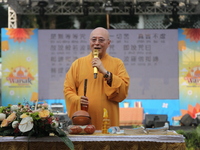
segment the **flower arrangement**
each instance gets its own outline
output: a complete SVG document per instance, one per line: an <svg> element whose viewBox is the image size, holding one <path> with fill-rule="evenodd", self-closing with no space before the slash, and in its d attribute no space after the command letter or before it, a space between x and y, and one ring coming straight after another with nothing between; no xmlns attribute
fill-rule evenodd
<svg viewBox="0 0 200 150"><path fill-rule="evenodd" d="M53 134L57 136L72 150L74 149L74 146L70 139L68 138L66 133L58 126L60 126L58 120L48 108L48 104L46 103L37 106L37 109L34 109L34 105L32 108L28 105L23 105L19 103L18 105L9 105L5 107L6 106L0 106L0 136L14 136L15 139L18 136L28 136L28 140L31 137L41 137L48 136L51 134Z"/></svg>

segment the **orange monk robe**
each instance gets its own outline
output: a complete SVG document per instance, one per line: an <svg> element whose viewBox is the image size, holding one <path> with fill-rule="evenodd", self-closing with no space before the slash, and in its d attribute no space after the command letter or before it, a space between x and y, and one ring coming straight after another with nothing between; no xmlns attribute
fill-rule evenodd
<svg viewBox="0 0 200 150"><path fill-rule="evenodd" d="M103 77L103 74L99 73L98 74L96 79L94 79L94 73L92 63L93 56L91 52L90 54L84 57L78 59L73 62L68 72L67 72L64 84L64 94L66 102L68 115L71 118L74 112L80 110L80 97L84 95L84 80L87 79L87 88L86 97L88 97L89 103L89 109L88 111L91 117L92 123L95 126L97 130L101 130L103 117L103 108L107 109L110 120L110 126L119 126L119 102L123 101L127 97L130 79L125 67L123 63L120 59L109 56L111 55L106 54L101 60L106 70L107 70L113 74L112 81L112 86L110 87L107 83Z"/></svg>

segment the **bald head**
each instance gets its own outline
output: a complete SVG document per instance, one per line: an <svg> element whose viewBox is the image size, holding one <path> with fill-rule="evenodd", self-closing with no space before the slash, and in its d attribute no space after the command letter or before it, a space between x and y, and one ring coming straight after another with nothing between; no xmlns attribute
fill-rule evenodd
<svg viewBox="0 0 200 150"><path fill-rule="evenodd" d="M91 32L90 37L90 38L94 36L96 35L94 34L98 34L101 33L104 37L105 39L109 39L110 37L109 38L109 34L108 30L102 27L98 27L96 28Z"/></svg>

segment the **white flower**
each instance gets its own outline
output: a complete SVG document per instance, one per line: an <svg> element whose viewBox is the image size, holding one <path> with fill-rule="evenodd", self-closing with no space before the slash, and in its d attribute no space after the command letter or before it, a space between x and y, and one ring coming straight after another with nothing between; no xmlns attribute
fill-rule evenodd
<svg viewBox="0 0 200 150"><path fill-rule="evenodd" d="M11 111L15 111L19 109L18 106L19 105L12 105L11 107Z"/></svg>
<svg viewBox="0 0 200 150"><path fill-rule="evenodd" d="M23 118L20 123L19 125L19 129L21 132L25 132L30 131L33 127L33 118L31 117L25 117L27 118Z"/></svg>
<svg viewBox="0 0 200 150"><path fill-rule="evenodd" d="M53 120L51 126L51 127L56 128L60 125L59 124L56 120Z"/></svg>
<svg viewBox="0 0 200 150"><path fill-rule="evenodd" d="M12 127L15 128L17 127L19 122L17 121L13 121L12 123Z"/></svg>
<svg viewBox="0 0 200 150"><path fill-rule="evenodd" d="M4 120L6 117L6 116L4 113L0 113L0 121Z"/></svg>

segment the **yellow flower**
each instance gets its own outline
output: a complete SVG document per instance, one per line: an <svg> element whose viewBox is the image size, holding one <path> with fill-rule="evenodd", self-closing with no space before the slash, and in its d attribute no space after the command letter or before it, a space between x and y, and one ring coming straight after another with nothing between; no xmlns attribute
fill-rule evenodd
<svg viewBox="0 0 200 150"><path fill-rule="evenodd" d="M44 110L39 111L39 117L41 118L45 118L49 117L50 113L49 110L44 109Z"/></svg>
<svg viewBox="0 0 200 150"><path fill-rule="evenodd" d="M8 126L9 123L7 119L4 119L1 124L1 127L5 127Z"/></svg>
<svg viewBox="0 0 200 150"><path fill-rule="evenodd" d="M21 118L25 118L29 116L25 113L24 113L19 117Z"/></svg>
<svg viewBox="0 0 200 150"><path fill-rule="evenodd" d="M7 118L8 123L9 122L12 122L16 117L16 113L14 112L10 114Z"/></svg>

